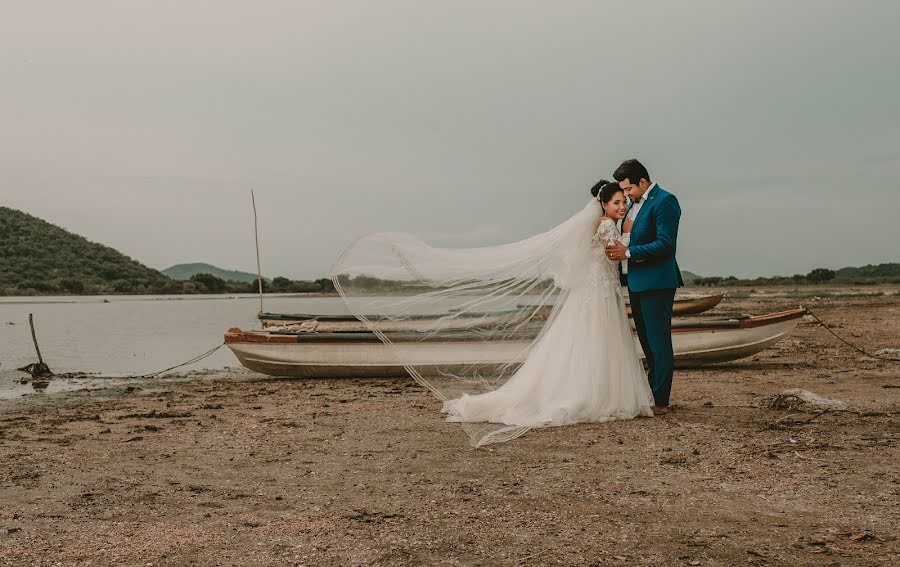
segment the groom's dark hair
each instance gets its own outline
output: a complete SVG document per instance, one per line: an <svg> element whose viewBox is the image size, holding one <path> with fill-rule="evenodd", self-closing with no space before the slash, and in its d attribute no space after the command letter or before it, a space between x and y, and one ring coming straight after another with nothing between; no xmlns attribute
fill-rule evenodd
<svg viewBox="0 0 900 567"><path fill-rule="evenodd" d="M649 174L645 166L636 159L627 159L614 172L613 176L615 180L620 182L627 179L633 184L637 185L641 178L651 181Z"/></svg>

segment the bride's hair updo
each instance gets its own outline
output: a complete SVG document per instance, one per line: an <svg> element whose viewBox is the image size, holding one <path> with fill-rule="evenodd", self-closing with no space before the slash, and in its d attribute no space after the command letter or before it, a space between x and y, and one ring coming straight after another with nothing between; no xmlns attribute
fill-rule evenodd
<svg viewBox="0 0 900 567"><path fill-rule="evenodd" d="M591 189L591 193L602 205L608 203L616 193L624 191L620 187L617 182L612 182L605 180L599 180Z"/></svg>

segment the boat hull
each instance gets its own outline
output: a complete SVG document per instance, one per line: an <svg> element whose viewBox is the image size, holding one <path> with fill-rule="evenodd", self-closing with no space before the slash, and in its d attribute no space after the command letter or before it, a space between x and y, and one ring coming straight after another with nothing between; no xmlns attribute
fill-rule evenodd
<svg viewBox="0 0 900 567"><path fill-rule="evenodd" d="M370 333L341 333L280 335L262 332L248 332L232 329L226 336L226 343L241 363L251 370L274 376L314 378L332 378L387 377L407 375L401 361L406 361L424 375L440 370L450 372L477 365L488 371L493 366L521 363L527 354L531 340L487 342L474 342L451 337L419 340L399 334L388 346ZM799 309L741 320L723 321L718 327L710 323L704 326L677 326L673 328L673 344L676 366L681 368L735 360L751 356L775 344L796 327L806 310ZM642 353L638 337L634 336L635 348Z"/></svg>

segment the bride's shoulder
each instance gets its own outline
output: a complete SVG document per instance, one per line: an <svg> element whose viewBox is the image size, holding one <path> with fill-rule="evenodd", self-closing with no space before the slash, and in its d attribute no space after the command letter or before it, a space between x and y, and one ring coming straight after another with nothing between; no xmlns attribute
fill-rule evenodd
<svg viewBox="0 0 900 567"><path fill-rule="evenodd" d="M608 239L613 237L618 234L618 230L614 221L608 217L604 216L597 223L594 233L596 238L601 238Z"/></svg>

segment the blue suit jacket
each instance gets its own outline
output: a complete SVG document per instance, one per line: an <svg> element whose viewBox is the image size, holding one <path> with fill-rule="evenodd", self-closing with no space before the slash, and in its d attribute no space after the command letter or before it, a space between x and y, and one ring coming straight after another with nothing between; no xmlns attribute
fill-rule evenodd
<svg viewBox="0 0 900 567"><path fill-rule="evenodd" d="M681 211L677 198L656 184L639 211L632 226L629 249L631 255L628 264L628 287L630 291L637 292L677 288L684 285L675 256L678 229Z"/></svg>

